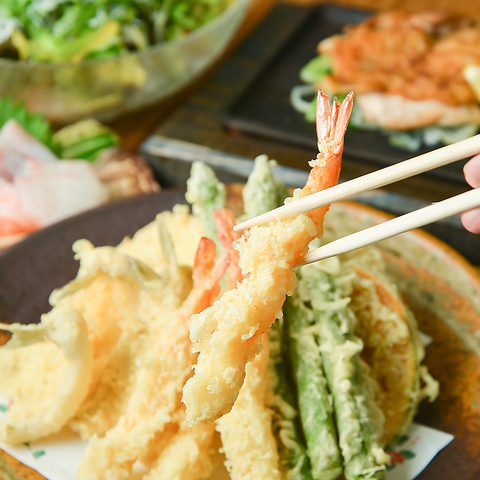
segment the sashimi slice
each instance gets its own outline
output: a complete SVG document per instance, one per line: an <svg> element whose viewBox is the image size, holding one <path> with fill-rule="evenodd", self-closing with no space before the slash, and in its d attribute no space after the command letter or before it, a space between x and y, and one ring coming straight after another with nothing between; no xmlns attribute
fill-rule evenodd
<svg viewBox="0 0 480 480"><path fill-rule="evenodd" d="M0 237L31 232L75 214L102 204L108 199L108 189L98 178L92 165L83 160L59 160L48 148L33 137L14 120L9 120L0 131Z"/></svg>
<svg viewBox="0 0 480 480"><path fill-rule="evenodd" d="M21 174L24 169L26 159L33 159L40 162L50 162L58 160L51 150L27 132L19 123L14 120L8 120L0 131L0 176L8 180L12 180L17 175Z"/></svg>
<svg viewBox="0 0 480 480"><path fill-rule="evenodd" d="M24 210L20 197L16 188L9 182L0 177L0 236L15 235L34 231L41 227L40 221Z"/></svg>
<svg viewBox="0 0 480 480"><path fill-rule="evenodd" d="M88 162L80 160L60 160L62 161L37 163L28 165L25 174L17 176L12 182L18 193L23 209L39 221L42 226L48 225L101 204L108 200L108 189L97 177L92 167Z"/></svg>

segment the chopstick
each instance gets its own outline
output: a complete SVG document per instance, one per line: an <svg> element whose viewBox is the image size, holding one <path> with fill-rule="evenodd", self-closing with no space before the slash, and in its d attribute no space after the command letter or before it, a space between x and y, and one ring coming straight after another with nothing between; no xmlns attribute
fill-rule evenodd
<svg viewBox="0 0 480 480"><path fill-rule="evenodd" d="M297 215L373 189L381 187L427 171L432 169L446 165L480 152L480 134L447 146L446 146L376 171L310 195L280 207L238 224L234 227L234 231L239 231L274 220Z"/></svg>
<svg viewBox="0 0 480 480"><path fill-rule="evenodd" d="M310 264L330 257L346 253L405 232L471 209L480 206L480 188L476 188L458 195L401 216L374 226L335 240L304 255L296 265L299 266Z"/></svg>

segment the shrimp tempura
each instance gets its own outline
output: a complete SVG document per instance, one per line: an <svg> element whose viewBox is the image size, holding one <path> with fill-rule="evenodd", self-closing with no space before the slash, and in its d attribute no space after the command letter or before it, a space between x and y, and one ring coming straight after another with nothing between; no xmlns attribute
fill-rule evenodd
<svg viewBox="0 0 480 480"><path fill-rule="evenodd" d="M295 287L295 276L293 268L314 238L323 234L323 222L328 206L298 216L251 229L248 236L239 240L240 265L246 278L234 289L228 291L211 307L192 317L189 324L191 340L199 353L194 376L187 381L183 391L183 401L187 408L187 420L191 425L210 422L230 411L237 397L245 377L245 366L262 350L261 337L281 314L281 308L287 295L291 295ZM305 187L294 195L294 200L336 184L339 178L344 135L353 104L353 93L349 94L341 105L335 98L331 111L328 96L320 91L317 102L317 129L319 153L311 163L312 169Z"/></svg>

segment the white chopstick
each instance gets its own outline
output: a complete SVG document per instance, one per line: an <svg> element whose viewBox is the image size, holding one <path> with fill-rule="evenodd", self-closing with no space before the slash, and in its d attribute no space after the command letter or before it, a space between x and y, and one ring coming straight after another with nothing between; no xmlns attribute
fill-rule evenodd
<svg viewBox="0 0 480 480"><path fill-rule="evenodd" d="M447 146L446 146L376 171L310 195L238 224L234 227L234 231L239 231L274 220L297 215L373 189L378 188L456 161L471 156L480 152L480 134Z"/></svg>
<svg viewBox="0 0 480 480"><path fill-rule="evenodd" d="M331 242L308 253L298 262L296 266L306 265L334 256L346 253L405 232L471 209L480 206L480 188L477 188L440 202L428 206L366 229L338 239Z"/></svg>

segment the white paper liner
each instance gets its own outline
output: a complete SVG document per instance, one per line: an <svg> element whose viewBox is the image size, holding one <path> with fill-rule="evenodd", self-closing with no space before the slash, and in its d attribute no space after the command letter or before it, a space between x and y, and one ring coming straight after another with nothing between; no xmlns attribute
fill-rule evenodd
<svg viewBox="0 0 480 480"><path fill-rule="evenodd" d="M22 463L34 469L49 480L75 480L77 470L86 447L85 443L74 433L66 429L64 431L32 444L13 447L0 442L0 448ZM438 452L447 446L454 439L453 435L439 431L429 427L413 423L406 434L389 453L392 458L392 463L387 473L387 480L412 480L419 475L434 458ZM225 480L229 478L224 469L220 468L212 475L211 480ZM1 407L6 408L9 401L0 395L0 419L4 417Z"/></svg>

